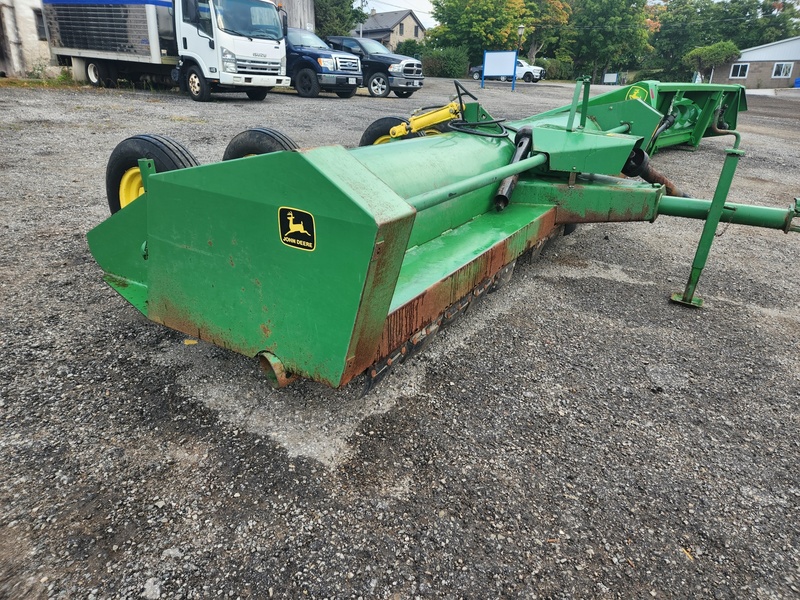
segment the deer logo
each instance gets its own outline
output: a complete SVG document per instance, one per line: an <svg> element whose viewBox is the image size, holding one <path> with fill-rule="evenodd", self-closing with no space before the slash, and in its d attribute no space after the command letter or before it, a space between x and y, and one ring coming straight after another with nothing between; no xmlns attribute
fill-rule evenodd
<svg viewBox="0 0 800 600"><path fill-rule="evenodd" d="M311 234L305 230L302 220L298 223L294 223L294 216L292 211L288 211L286 215L289 228L285 235L288 235L297 232L304 234L311 237Z"/></svg>
<svg viewBox="0 0 800 600"><path fill-rule="evenodd" d="M280 207L278 212L279 230L281 242L285 245L298 249L309 251L313 251L316 243L314 216L310 213L296 208L286 207Z"/></svg>

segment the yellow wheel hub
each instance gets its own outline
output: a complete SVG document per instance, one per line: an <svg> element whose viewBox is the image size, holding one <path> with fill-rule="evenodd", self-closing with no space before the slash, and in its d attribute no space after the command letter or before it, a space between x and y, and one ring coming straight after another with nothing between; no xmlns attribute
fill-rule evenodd
<svg viewBox="0 0 800 600"><path fill-rule="evenodd" d="M124 173L120 181L119 190L120 208L124 208L144 193L143 180L138 166L129 169Z"/></svg>

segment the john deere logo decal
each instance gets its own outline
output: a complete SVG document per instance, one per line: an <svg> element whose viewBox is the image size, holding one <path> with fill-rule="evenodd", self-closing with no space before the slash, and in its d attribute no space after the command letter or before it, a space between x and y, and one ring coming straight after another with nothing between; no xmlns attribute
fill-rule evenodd
<svg viewBox="0 0 800 600"><path fill-rule="evenodd" d="M308 251L314 251L316 240L315 235L314 218L312 214L301 210L288 207L279 207L279 230L282 243L288 246Z"/></svg>
<svg viewBox="0 0 800 600"><path fill-rule="evenodd" d="M648 92L645 88L638 86L634 86L629 89L626 95L626 100L637 99L641 100L646 102L648 98Z"/></svg>

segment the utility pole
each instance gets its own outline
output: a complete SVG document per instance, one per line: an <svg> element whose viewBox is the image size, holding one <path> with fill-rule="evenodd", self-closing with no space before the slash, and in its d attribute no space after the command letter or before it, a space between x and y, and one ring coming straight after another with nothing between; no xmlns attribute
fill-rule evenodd
<svg viewBox="0 0 800 600"><path fill-rule="evenodd" d="M362 11L366 12L367 4L367 0L360 0L360 3ZM359 32L359 37L363 38L363 23L364 22L360 23Z"/></svg>

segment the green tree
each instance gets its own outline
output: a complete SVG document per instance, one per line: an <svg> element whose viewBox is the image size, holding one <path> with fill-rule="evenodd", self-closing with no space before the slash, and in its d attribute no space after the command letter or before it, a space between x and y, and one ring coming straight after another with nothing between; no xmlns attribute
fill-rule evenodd
<svg viewBox="0 0 800 600"><path fill-rule="evenodd" d="M485 50L515 49L518 42L517 26L523 22L527 15L524 0L432 0L433 15L440 25L428 31L426 37L428 45L435 47L456 47L465 48L472 63L480 62Z"/></svg>
<svg viewBox="0 0 800 600"><path fill-rule="evenodd" d="M569 21L572 10L566 0L526 0L525 4L527 12L527 16L524 25L526 26L523 47L527 47L527 55L529 62L533 64L537 55L546 45L555 43L559 38L560 34Z"/></svg>
<svg viewBox="0 0 800 600"><path fill-rule="evenodd" d="M315 0L316 33L321 37L332 35L347 35L357 24L365 22L368 16L361 8L354 8L352 0Z"/></svg>
<svg viewBox="0 0 800 600"><path fill-rule="evenodd" d="M573 4L573 17L571 23L576 32L576 41L574 47L574 57L577 69L591 75L594 81L611 67L619 68L632 61L640 62L652 49L648 42L648 30L646 22L645 0L575 0Z"/></svg>
<svg viewBox="0 0 800 600"><path fill-rule="evenodd" d="M707 80L712 69L716 67L735 60L739 58L740 52L734 43L729 41L723 41L712 45L693 49L683 57L682 62L688 67L700 73Z"/></svg>
<svg viewBox="0 0 800 600"><path fill-rule="evenodd" d="M414 57L417 56L422 55L424 48L424 44L414 39L409 39L399 42L394 51L397 54Z"/></svg>
<svg viewBox="0 0 800 600"><path fill-rule="evenodd" d="M714 27L717 17L713 0L668 0L663 11L650 14L658 21L654 23L655 31L652 44L654 49L650 59L645 66L652 69L660 70L659 78L665 81L677 81L688 80L692 72L682 61L683 57L695 48L710 45L720 40L719 35L715 32Z"/></svg>
<svg viewBox="0 0 800 600"><path fill-rule="evenodd" d="M720 39L733 41L739 48L747 48L766 44L797 35L800 27L797 20L799 16L795 2L791 0L782 1L752 0L729 0L715 4L716 18L714 28Z"/></svg>

